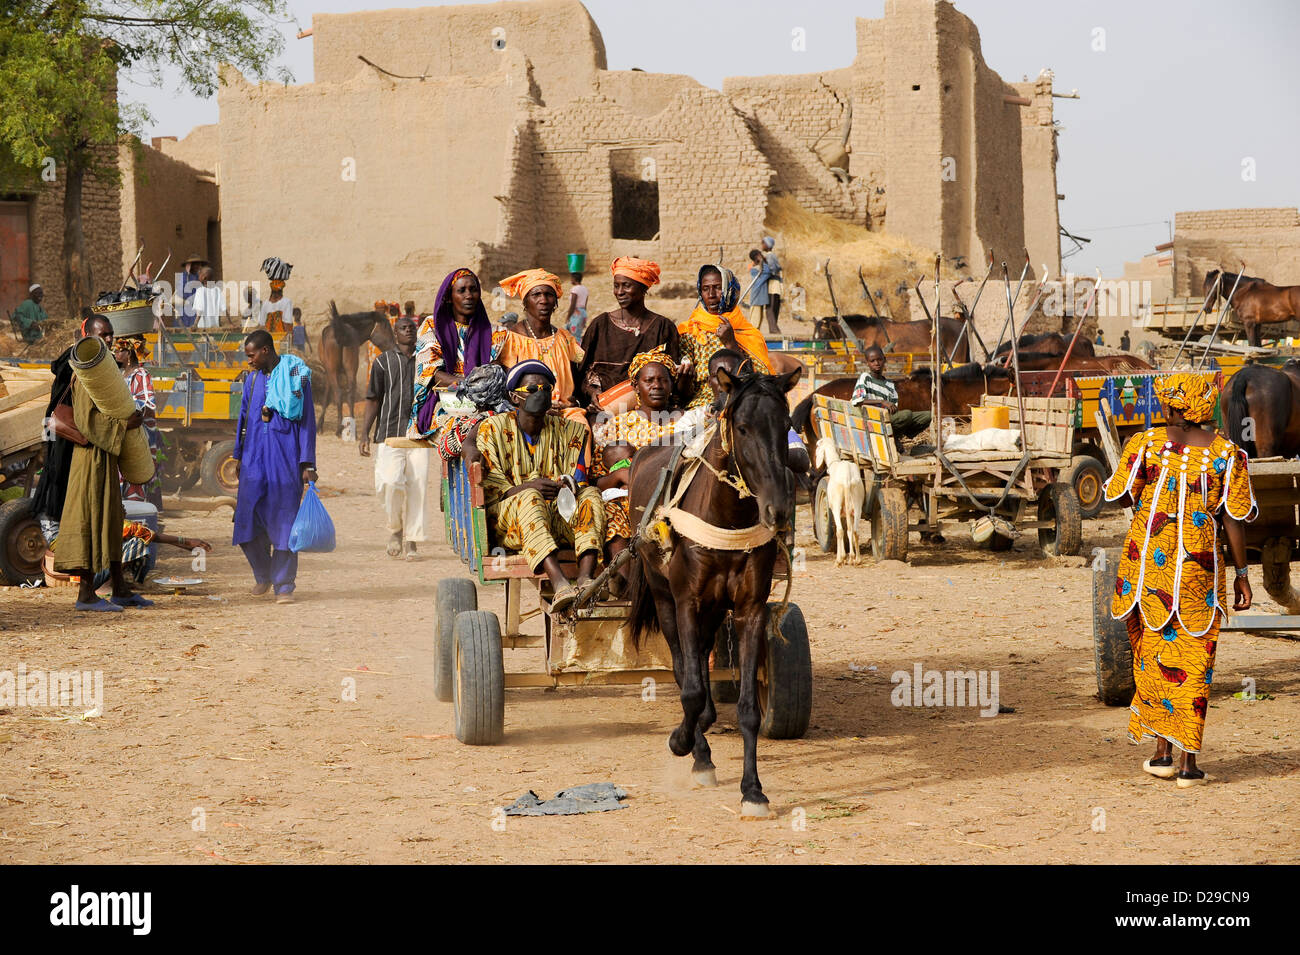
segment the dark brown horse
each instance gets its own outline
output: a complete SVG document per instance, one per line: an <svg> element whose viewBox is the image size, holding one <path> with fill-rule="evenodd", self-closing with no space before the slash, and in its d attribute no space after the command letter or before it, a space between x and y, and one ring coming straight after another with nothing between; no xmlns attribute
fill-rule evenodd
<svg viewBox="0 0 1300 955"><path fill-rule="evenodd" d="M780 538L789 530L793 512L793 484L785 463L789 418L786 394L798 378L797 373L732 377L724 369L718 372L719 389L727 395L720 427L703 454L708 466L698 468L676 507L719 528L738 529L761 527L777 532L777 537L748 551L715 549L694 543L674 529L669 532L670 548L662 552L657 541L639 540L629 590L634 641L658 624L670 648L684 716L668 740L673 755L694 754L693 776L698 784L716 785L716 776L705 734L716 718L708 668L716 637L730 612L739 650L739 696L736 714L743 738L742 816L763 817L771 813L757 773L757 738L760 725L757 674L766 650L770 614L768 602ZM634 455L629 497L632 523L637 526L674 449L648 446Z"/></svg>
<svg viewBox="0 0 1300 955"><path fill-rule="evenodd" d="M876 345L886 352L928 352L932 350L933 327L930 320L903 322L889 321L879 317L854 314L842 316L844 321L856 337L864 343L864 347ZM940 344L946 357L951 351L964 325L963 320L947 317L940 317ZM834 317L814 319L814 340L843 340L843 333ZM969 360L969 336L962 336L962 341L953 360L964 362Z"/></svg>
<svg viewBox="0 0 1300 955"><path fill-rule="evenodd" d="M1036 335L1023 335L1017 340L1016 347L1021 354L1030 353L1063 356L1069 349L1072 357L1095 357L1095 350L1092 341L1081 335L1075 340L1073 348L1069 347L1072 336L1052 332ZM995 357L1010 353L1011 342L1003 342L996 350Z"/></svg>
<svg viewBox="0 0 1300 955"><path fill-rule="evenodd" d="M338 417L335 434L342 434L343 404L348 404L348 416L356 418L357 376L361 346L368 340L383 352L395 347L395 339L385 311L377 310L344 314L339 314L335 302L330 300L330 322L321 332L318 353L325 372L326 392L317 424L317 431L322 430L331 399L338 404Z"/></svg>
<svg viewBox="0 0 1300 955"><path fill-rule="evenodd" d="M1248 343L1253 346L1259 346L1262 340L1261 325L1283 323L1300 317L1300 286L1276 286L1262 279L1243 276L1234 293L1233 286L1238 277L1234 274L1215 270L1207 274L1204 284L1208 294L1212 289L1216 299L1232 296L1231 305L1245 329Z"/></svg>
<svg viewBox="0 0 1300 955"><path fill-rule="evenodd" d="M1300 365L1293 358L1279 370L1264 365L1248 365L1233 375L1226 390L1224 422L1233 441L1252 458L1279 456L1289 458L1300 455Z"/></svg>

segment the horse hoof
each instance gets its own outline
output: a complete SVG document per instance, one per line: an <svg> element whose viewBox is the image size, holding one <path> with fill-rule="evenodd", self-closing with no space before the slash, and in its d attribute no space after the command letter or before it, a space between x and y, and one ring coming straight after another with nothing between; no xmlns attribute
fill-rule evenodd
<svg viewBox="0 0 1300 955"><path fill-rule="evenodd" d="M697 769L692 771L691 776L693 785L697 787L716 787L718 783L715 767L710 767L706 769Z"/></svg>
<svg viewBox="0 0 1300 955"><path fill-rule="evenodd" d="M773 814L768 803L765 801L760 803L748 800L743 800L740 814L742 819L763 819L770 818Z"/></svg>

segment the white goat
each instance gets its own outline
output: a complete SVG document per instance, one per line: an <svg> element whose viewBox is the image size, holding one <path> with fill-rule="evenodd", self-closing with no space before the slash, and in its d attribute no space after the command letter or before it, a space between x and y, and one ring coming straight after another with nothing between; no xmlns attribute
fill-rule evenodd
<svg viewBox="0 0 1300 955"><path fill-rule="evenodd" d="M818 440L816 447L816 467L825 466L828 480L827 499L829 508L836 530L836 566L842 565L846 558L846 539L849 563L856 565L861 563L857 530L864 502L865 490L858 466L853 462L840 459L832 438L824 436Z"/></svg>

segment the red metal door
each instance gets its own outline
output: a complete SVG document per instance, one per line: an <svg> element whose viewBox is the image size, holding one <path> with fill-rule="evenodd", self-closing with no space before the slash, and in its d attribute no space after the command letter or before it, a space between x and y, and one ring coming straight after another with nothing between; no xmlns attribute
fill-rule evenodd
<svg viewBox="0 0 1300 955"><path fill-rule="evenodd" d="M27 296L30 282L30 249L28 225L29 207L28 202L0 202L0 314L12 313Z"/></svg>

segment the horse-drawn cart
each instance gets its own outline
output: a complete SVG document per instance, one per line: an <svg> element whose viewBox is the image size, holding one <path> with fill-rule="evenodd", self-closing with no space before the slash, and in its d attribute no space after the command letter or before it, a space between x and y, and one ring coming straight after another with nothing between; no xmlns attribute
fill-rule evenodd
<svg viewBox="0 0 1300 955"><path fill-rule="evenodd" d="M664 638L656 631L636 647L630 637L628 601L601 599L562 614L551 612L552 588L544 573L534 573L522 556L492 545L478 461L468 466L459 458L443 464L440 496L448 543L475 576L442 578L437 585L434 692L439 701L454 703L455 736L463 743L480 745L499 743L503 737L506 688L612 685L652 686L648 681L673 681L671 658ZM765 658L758 671L761 732L769 738L800 738L807 729L811 713L811 663L807 629L798 607L790 604L778 629L769 626ZM734 639L727 624L719 635L710 676L715 701L735 702ZM541 668L506 672L503 649L541 649ZM479 609L478 585L505 584L504 615ZM560 552L561 567L571 579L576 573L576 557L571 550ZM524 610L524 582L537 589L538 606ZM542 633L523 633L526 622L541 616ZM388 441L397 446L427 446L401 438Z"/></svg>
<svg viewBox="0 0 1300 955"><path fill-rule="evenodd" d="M1020 399L985 395L983 407L1006 407L1011 425L1022 433L1019 450L934 451L917 455L903 455L895 444L889 412L876 406L855 407L844 400L815 395L813 411L814 426L819 437L832 439L841 458L854 461L860 468L866 493L862 512L870 520L872 552L875 560L907 560L909 532L940 536L945 523L971 521L975 540L986 540L994 551L1009 549L1018 530L1037 530L1042 551L1049 555L1079 554L1082 546L1080 505L1072 487L1060 481L1060 474L1070 466L1076 403L1073 399L1023 398L1024 426L1020 426ZM828 478L822 478L814 492L814 536L827 553L837 545L828 500Z"/></svg>
<svg viewBox="0 0 1300 955"><path fill-rule="evenodd" d="M41 579L40 560L46 549L31 495L42 463L45 435L44 417L49 401L53 375L45 368L25 368L6 363L0 368L0 491L18 494L10 500L8 493L0 506L0 579L13 586Z"/></svg>

